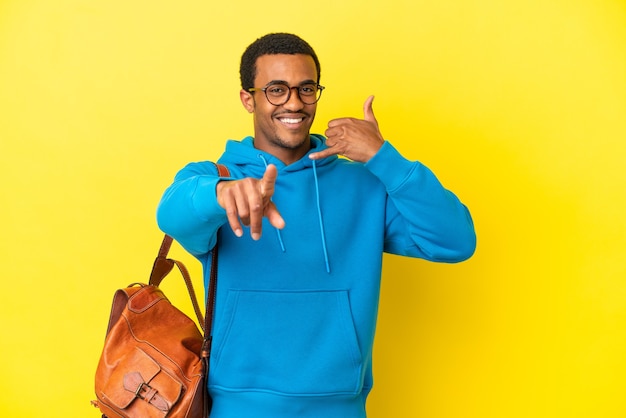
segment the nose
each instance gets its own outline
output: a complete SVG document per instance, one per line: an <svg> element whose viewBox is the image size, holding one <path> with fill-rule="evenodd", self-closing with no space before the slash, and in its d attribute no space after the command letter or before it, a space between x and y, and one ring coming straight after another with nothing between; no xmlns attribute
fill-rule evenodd
<svg viewBox="0 0 626 418"><path fill-rule="evenodd" d="M292 110L297 110L302 109L305 105L300 98L299 93L299 86L290 87L290 93L287 102L284 103L283 106Z"/></svg>

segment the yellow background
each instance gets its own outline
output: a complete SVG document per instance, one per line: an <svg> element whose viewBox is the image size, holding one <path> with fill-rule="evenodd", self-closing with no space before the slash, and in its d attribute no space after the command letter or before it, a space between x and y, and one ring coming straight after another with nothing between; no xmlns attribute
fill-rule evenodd
<svg viewBox="0 0 626 418"><path fill-rule="evenodd" d="M409 158L423 161L471 208L479 238L478 251L472 260L458 265L441 265L387 256L375 356L375 388L368 404L370 417L626 417L626 261L626 168L626 2L619 0L449 0L323 1L304 3L105 0L0 0L0 254L2 258L0 369L0 417L98 417L89 402L93 397L93 373L101 350L113 291L133 281L145 281L161 237L153 218L157 201L177 170L189 161L218 158L226 139L250 135L253 123L238 101L238 62L243 49L258 36L273 31L293 31L308 40L321 56L324 91L313 130L322 133L329 118L362 115L361 105L369 94L377 95L373 106L384 135ZM164 285L184 308L187 300L175 275ZM200 287L200 267L177 246L171 254L186 261Z"/></svg>

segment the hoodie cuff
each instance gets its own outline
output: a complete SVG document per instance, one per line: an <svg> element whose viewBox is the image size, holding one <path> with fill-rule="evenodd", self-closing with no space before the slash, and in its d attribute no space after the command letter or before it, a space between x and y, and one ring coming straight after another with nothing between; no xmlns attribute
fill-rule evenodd
<svg viewBox="0 0 626 418"><path fill-rule="evenodd" d="M217 183L222 180L220 177L206 176L199 176L192 198L193 206L196 212L203 220L208 221L215 220L221 218L226 218L226 214L225 209L221 207L217 201L216 190Z"/></svg>
<svg viewBox="0 0 626 418"><path fill-rule="evenodd" d="M379 150L365 165L366 168L382 181L388 191L392 191L400 187L410 175L416 167L416 162L409 161L404 157L386 140Z"/></svg>

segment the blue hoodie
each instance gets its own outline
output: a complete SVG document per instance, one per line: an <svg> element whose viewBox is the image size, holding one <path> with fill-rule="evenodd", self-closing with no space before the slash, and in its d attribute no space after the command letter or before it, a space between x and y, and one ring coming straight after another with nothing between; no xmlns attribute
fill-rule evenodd
<svg viewBox="0 0 626 418"><path fill-rule="evenodd" d="M408 161L387 141L371 160L364 164L333 156L316 162L306 157L288 166L271 155L255 148L251 136L241 141L228 141L225 152L218 162L227 166L233 180L247 177L262 178L268 163L276 165L278 172L273 199L286 224L282 230L275 230L265 218L260 241L251 240L248 230L238 239L228 226L225 211L217 203L215 188L219 178L214 164L209 162L192 163L181 170L163 196L157 212L159 226L202 262L207 282L211 247L219 241L218 284L208 387L214 401L211 418L364 418L366 398L372 387L372 351L378 307L383 252L442 262L460 262L473 255L476 241L470 213L454 194L444 188L430 170L419 162ZM312 152L323 150L325 138L311 134Z"/></svg>

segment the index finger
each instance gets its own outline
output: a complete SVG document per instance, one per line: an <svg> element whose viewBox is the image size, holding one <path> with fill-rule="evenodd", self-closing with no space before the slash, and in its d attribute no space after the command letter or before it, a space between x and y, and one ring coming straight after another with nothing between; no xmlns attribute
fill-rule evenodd
<svg viewBox="0 0 626 418"><path fill-rule="evenodd" d="M260 188L261 194L264 199L269 198L273 195L274 191L274 186L277 178L278 172L276 166L270 163L266 168L265 172L260 182Z"/></svg>

